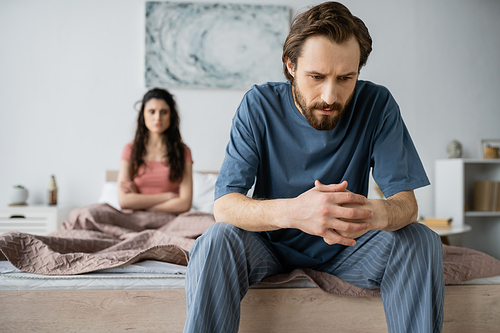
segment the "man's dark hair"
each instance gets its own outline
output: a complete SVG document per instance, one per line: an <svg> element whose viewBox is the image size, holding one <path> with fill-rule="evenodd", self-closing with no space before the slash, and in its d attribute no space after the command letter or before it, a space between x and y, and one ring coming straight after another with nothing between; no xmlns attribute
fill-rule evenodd
<svg viewBox="0 0 500 333"><path fill-rule="evenodd" d="M298 59L301 55L303 45L308 37L318 35L324 36L333 41L339 44L345 42L354 36L358 42L360 47L360 57L358 71L366 64L368 57L372 50L372 40L368 30L362 20L355 16L343 5L337 2L326 2L315 6L304 12L296 16L292 22L289 33L284 44L282 58L284 74L289 81L293 83L293 78L287 69L286 60L288 57L295 69Z"/></svg>

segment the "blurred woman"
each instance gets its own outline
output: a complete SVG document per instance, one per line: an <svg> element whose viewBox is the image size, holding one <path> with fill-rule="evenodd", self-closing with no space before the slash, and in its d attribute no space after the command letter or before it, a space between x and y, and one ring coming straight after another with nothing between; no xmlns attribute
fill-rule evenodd
<svg viewBox="0 0 500 333"><path fill-rule="evenodd" d="M118 200L122 209L160 211L177 214L189 211L192 203L192 158L190 149L183 143L179 129L179 117L173 96L166 90L156 88L147 92L143 97L137 121L137 127L134 140L125 146L122 153L118 177Z"/></svg>

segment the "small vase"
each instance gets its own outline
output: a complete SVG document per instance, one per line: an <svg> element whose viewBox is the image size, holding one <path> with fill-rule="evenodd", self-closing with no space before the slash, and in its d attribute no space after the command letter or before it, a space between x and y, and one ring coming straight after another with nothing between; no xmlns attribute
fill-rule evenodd
<svg viewBox="0 0 500 333"><path fill-rule="evenodd" d="M16 187L12 189L11 196L10 195L11 204L17 204L15 205L25 204L28 197L28 190L24 188L20 188Z"/></svg>

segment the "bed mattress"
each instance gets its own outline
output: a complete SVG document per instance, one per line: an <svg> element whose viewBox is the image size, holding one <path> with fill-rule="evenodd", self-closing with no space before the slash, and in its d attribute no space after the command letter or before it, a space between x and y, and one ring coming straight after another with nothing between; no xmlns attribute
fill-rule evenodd
<svg viewBox="0 0 500 333"><path fill-rule="evenodd" d="M19 270L7 261L0 261L0 291L18 291L35 290L39 291L54 290L103 290L126 289L134 290L147 289L173 289L184 288L186 268L185 266L151 260L147 260L142 262L115 268L101 270L90 273L75 275L44 275L28 273ZM289 282L277 285L260 284L252 288L274 288L281 287L292 288L317 287L308 278L297 278Z"/></svg>
<svg viewBox="0 0 500 333"><path fill-rule="evenodd" d="M152 289L184 289L186 266L150 260L142 262L111 269L106 269L84 274L74 275L43 275L28 273L18 270L9 261L0 261L0 291L22 291L33 290L37 291L56 290L110 290L127 289L131 290ZM294 288L317 287L308 278L298 277L291 281L280 284L269 284L261 283L251 288ZM500 284L500 276L478 279L466 282L463 284Z"/></svg>
<svg viewBox="0 0 500 333"><path fill-rule="evenodd" d="M99 290L122 289L163 289L184 288L185 267L167 263L154 263L150 261L134 264L112 269L107 269L90 273L77 275L42 275L23 272L17 269L9 261L0 261L0 291L45 290Z"/></svg>

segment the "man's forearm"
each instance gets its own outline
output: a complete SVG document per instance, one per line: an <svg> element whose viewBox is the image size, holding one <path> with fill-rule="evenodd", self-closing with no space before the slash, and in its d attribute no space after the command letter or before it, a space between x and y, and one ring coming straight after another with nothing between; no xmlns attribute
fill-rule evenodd
<svg viewBox="0 0 500 333"><path fill-rule="evenodd" d="M301 230L309 234L323 237L328 244L339 243L346 245L355 245L354 241L338 235L334 230L340 230L348 232L355 232L369 228L368 223L363 223L373 217L373 213L367 208L362 208L367 202L366 197L346 191L347 183L324 185L316 182L314 187L295 198L266 200L255 200L238 193L227 194L215 200L214 211L216 221L229 223L247 231L269 231L284 228L292 228ZM342 219L349 219L358 223L346 222ZM353 205L349 209L344 205Z"/></svg>
<svg viewBox="0 0 500 333"><path fill-rule="evenodd" d="M242 229L250 231L269 231L284 228L283 221L287 220L283 216L283 212L286 206L286 199L266 200L256 200L239 193L229 193L217 199L214 204L214 215L217 222L224 222L232 224Z"/></svg>
<svg viewBox="0 0 500 333"><path fill-rule="evenodd" d="M374 229L378 229L386 231L392 231L400 229L416 221L418 216L418 206L413 191L406 191L395 194L385 200L373 199L368 201L368 209L372 209L374 212L374 218L372 222Z"/></svg>

